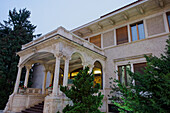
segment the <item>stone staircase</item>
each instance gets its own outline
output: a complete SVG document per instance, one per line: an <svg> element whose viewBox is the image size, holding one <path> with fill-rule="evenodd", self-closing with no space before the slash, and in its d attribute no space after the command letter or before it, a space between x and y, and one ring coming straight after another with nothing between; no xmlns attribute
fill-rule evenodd
<svg viewBox="0 0 170 113"><path fill-rule="evenodd" d="M44 102L43 102L41 103L40 103L36 105L34 105L34 106L21 111L20 113L43 113Z"/></svg>

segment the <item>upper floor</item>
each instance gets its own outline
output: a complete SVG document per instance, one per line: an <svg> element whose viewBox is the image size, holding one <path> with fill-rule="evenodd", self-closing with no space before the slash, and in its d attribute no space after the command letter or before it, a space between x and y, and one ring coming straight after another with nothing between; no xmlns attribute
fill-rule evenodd
<svg viewBox="0 0 170 113"><path fill-rule="evenodd" d="M126 44L129 44L145 40L163 36L169 34L170 28L170 1L168 0L139 0L137 1L132 3L128 5L102 16L98 19L86 24L74 29L70 31L67 30L62 27L57 28L57 29L46 34L34 40L33 41L22 46L22 50L23 50L32 46L36 46L39 43L55 37L59 34L69 41L70 41L83 47L87 48L100 54L105 55L105 54L104 50L119 46Z"/></svg>
<svg viewBox="0 0 170 113"><path fill-rule="evenodd" d="M124 44L131 43L144 40L151 38L157 37L168 34L170 29L170 1L168 0L139 0L137 1L132 3L119 9L100 17L100 18L84 25L74 29L71 31L84 39L92 43L103 50L109 48L110 48Z"/></svg>

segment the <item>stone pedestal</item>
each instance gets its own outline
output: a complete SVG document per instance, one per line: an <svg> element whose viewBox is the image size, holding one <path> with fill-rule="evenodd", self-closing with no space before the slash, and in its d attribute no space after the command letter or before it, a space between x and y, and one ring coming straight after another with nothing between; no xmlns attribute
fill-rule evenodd
<svg viewBox="0 0 170 113"><path fill-rule="evenodd" d="M25 109L35 105L36 104L41 103L44 99L44 95L28 95L24 94L26 95L17 94L12 94L10 97L9 101L8 99L7 107L9 108L5 108L4 112L6 113L11 112L20 112Z"/></svg>
<svg viewBox="0 0 170 113"><path fill-rule="evenodd" d="M50 95L46 97L45 100L43 113L55 113L59 111L61 113L62 113L62 111L67 104L70 104L71 106L72 102L73 101L69 101L71 100L69 99L63 95L59 95L53 96L55 95Z"/></svg>

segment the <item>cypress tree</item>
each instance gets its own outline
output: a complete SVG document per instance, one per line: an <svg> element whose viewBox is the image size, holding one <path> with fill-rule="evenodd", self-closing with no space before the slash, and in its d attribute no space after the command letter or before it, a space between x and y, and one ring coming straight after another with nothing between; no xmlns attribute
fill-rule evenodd
<svg viewBox="0 0 170 113"><path fill-rule="evenodd" d="M17 67L19 60L19 56L16 56L16 52L20 51L22 45L27 43L33 40L33 38L41 35L33 35L33 34L35 30L36 26L32 25L30 21L29 20L31 12L25 9L21 9L17 12L15 8L14 9L9 11L8 21L4 20L3 23L0 23L0 85L1 83L0 88L1 92L0 93L0 109L3 109L5 106L9 97L9 96L13 91L14 86L16 78L18 68ZM24 74L21 79L22 81L24 78Z"/></svg>

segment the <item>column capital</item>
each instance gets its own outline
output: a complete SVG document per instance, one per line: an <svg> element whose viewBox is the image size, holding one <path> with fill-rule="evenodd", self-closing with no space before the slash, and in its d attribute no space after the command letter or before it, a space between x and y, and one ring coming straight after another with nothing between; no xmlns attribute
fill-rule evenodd
<svg viewBox="0 0 170 113"><path fill-rule="evenodd" d="M54 72L55 65L53 64L49 66L49 72L52 73Z"/></svg>
<svg viewBox="0 0 170 113"><path fill-rule="evenodd" d="M17 67L20 68L18 67L22 68L25 66L21 64L18 64Z"/></svg>
<svg viewBox="0 0 170 113"><path fill-rule="evenodd" d="M27 68L25 69L29 70L33 67L32 66L31 64L28 64L24 66Z"/></svg>
<svg viewBox="0 0 170 113"><path fill-rule="evenodd" d="M89 64L87 65L89 68L93 68L95 66L93 64Z"/></svg>
<svg viewBox="0 0 170 113"><path fill-rule="evenodd" d="M66 61L67 61L71 60L71 56L65 56L62 58Z"/></svg>
<svg viewBox="0 0 170 113"><path fill-rule="evenodd" d="M54 56L57 58L59 58L63 57L63 52L59 51L61 52L55 53L54 52Z"/></svg>

